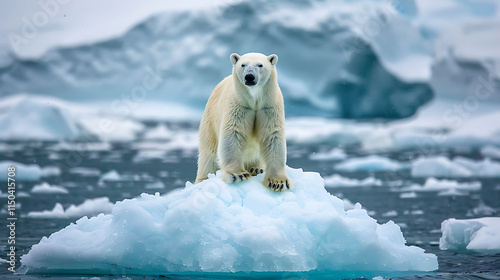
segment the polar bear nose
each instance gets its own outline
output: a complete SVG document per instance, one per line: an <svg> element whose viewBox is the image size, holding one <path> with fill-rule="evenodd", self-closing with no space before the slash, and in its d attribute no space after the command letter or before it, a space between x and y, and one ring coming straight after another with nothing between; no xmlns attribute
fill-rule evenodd
<svg viewBox="0 0 500 280"><path fill-rule="evenodd" d="M255 80L255 76L251 74L247 74L246 76L245 74L245 82L253 82Z"/></svg>

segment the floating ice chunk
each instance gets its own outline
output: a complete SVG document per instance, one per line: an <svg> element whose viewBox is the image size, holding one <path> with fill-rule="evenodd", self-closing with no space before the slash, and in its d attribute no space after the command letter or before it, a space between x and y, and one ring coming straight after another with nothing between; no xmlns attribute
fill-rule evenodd
<svg viewBox="0 0 500 280"><path fill-rule="evenodd" d="M27 217L32 218L46 218L57 219L62 218L69 219L80 218L84 216L95 216L101 213L107 214L110 213L113 205L106 196L101 198L87 199L81 204L76 206L72 204L65 210L61 204L57 202L53 209L49 211L45 210L43 211L33 211L28 213Z"/></svg>
<svg viewBox="0 0 500 280"><path fill-rule="evenodd" d="M357 171L395 171L407 168L401 163L401 162L384 157L376 155L371 155L369 156L349 159L335 165L335 169L342 171L350 172Z"/></svg>
<svg viewBox="0 0 500 280"><path fill-rule="evenodd" d="M301 144L330 143L351 145L360 143L361 139L367 134L373 131L373 126L369 125L358 124L351 121L342 121L323 118L302 117L300 118L293 118L287 119L285 123L286 129L286 137L288 142Z"/></svg>
<svg viewBox="0 0 500 280"><path fill-rule="evenodd" d="M400 198L402 199L406 199L417 198L418 196L416 192L412 191L413 192L405 192L400 194Z"/></svg>
<svg viewBox="0 0 500 280"><path fill-rule="evenodd" d="M2 129L0 132L0 139L7 140L39 140L50 141L64 139L85 139L90 134L77 120L64 109L48 102L37 99L25 98L15 105L11 107L9 111L0 116L0 126Z"/></svg>
<svg viewBox="0 0 500 280"><path fill-rule="evenodd" d="M500 217L493 217L491 218L482 218L465 220L449 219L442 222L441 227L442 235L439 242L440 250L446 250L459 251L468 250L484 252L491 252L495 253L500 252Z"/></svg>
<svg viewBox="0 0 500 280"><path fill-rule="evenodd" d="M60 176L61 174L61 169L57 166L47 166L42 168L41 169L41 176L43 177L47 177Z"/></svg>
<svg viewBox="0 0 500 280"><path fill-rule="evenodd" d="M139 152L134 156L133 161L135 162L139 162L151 160L162 160L168 157L166 151L162 150L139 150Z"/></svg>
<svg viewBox="0 0 500 280"><path fill-rule="evenodd" d="M148 140L160 140L158 141L168 140L172 139L174 135L174 132L166 127L165 125L160 124L154 128L149 130L144 133L143 139Z"/></svg>
<svg viewBox="0 0 500 280"><path fill-rule="evenodd" d="M101 171L100 170L96 168L82 167L77 167L70 169L70 173L88 177L96 177L101 175Z"/></svg>
<svg viewBox="0 0 500 280"><path fill-rule="evenodd" d="M423 186L416 184L414 184L408 187L404 187L399 190L402 191L426 192L431 191L449 191L453 190L464 191L479 191L481 188L481 182L476 181L470 182L465 182L461 183L457 181L451 180L445 180L447 179L440 180L432 177L428 178Z"/></svg>
<svg viewBox="0 0 500 280"><path fill-rule="evenodd" d="M138 134L142 132L145 128L143 124L134 120L114 115L98 114L90 114L80 119L83 125L99 139L105 142L126 142L135 140Z"/></svg>
<svg viewBox="0 0 500 280"><path fill-rule="evenodd" d="M394 217L398 216L398 212L396 210L393 210L386 212L382 214L382 217Z"/></svg>
<svg viewBox="0 0 500 280"><path fill-rule="evenodd" d="M35 164L24 164L12 161L0 161L0 170L8 170L9 167L14 166L16 170L15 173L15 179L17 180L34 181L38 181L42 176L42 170L39 165ZM8 175L7 172L0 172L0 178L5 181Z"/></svg>
<svg viewBox="0 0 500 280"><path fill-rule="evenodd" d="M471 171L465 167L454 162L443 156L437 156L435 157L422 157L413 162L412 169L412 173L411 171L413 177L469 177L473 175Z"/></svg>
<svg viewBox="0 0 500 280"><path fill-rule="evenodd" d="M310 157L311 160L329 160L338 161L346 159L347 157L346 152L345 154L344 150L337 148L335 148L327 152L321 153L312 154Z"/></svg>
<svg viewBox="0 0 500 280"><path fill-rule="evenodd" d="M43 183L36 185L31 189L31 193L42 194L67 194L69 193L67 189L63 187L54 185L49 185L48 183L44 182Z"/></svg>
<svg viewBox="0 0 500 280"><path fill-rule="evenodd" d="M74 142L76 143L70 142L60 142L48 148L51 150L56 151L76 151L80 152L95 151L107 151L112 149L112 145L110 143L106 142Z"/></svg>
<svg viewBox="0 0 500 280"><path fill-rule="evenodd" d="M123 179L121 175L115 170L112 170L104 174L100 177L99 182L105 182L118 181L122 181Z"/></svg>
<svg viewBox="0 0 500 280"><path fill-rule="evenodd" d="M147 183L145 186L146 189L165 189L165 184L163 182L159 181L154 181L156 182Z"/></svg>
<svg viewBox="0 0 500 280"><path fill-rule="evenodd" d="M500 159L500 148L491 145L487 145L487 146L482 147L480 151L483 156L486 157L494 159Z"/></svg>
<svg viewBox="0 0 500 280"><path fill-rule="evenodd" d="M326 187L336 188L337 187L363 187L376 186L380 186L382 185L382 181L371 176L361 180L343 177L337 174L333 174L335 175L329 176L324 178Z"/></svg>
<svg viewBox="0 0 500 280"><path fill-rule="evenodd" d="M451 197L460 196L468 196L469 194L469 192L467 191L463 191L455 189L447 189L449 190L445 190L438 192L437 196L453 196Z"/></svg>
<svg viewBox="0 0 500 280"><path fill-rule="evenodd" d="M497 210L487 205L482 201L480 201L478 205L474 208L472 210L470 214L470 215L479 216L489 216L493 215L497 213Z"/></svg>
<svg viewBox="0 0 500 280"><path fill-rule="evenodd" d="M488 158L481 161L477 161L473 160L463 157L456 157L453 161L458 164L470 170L474 177L500 177L500 163L492 161Z"/></svg>
<svg viewBox="0 0 500 280"><path fill-rule="evenodd" d="M323 179L317 174L287 167L287 173L296 184L292 191L277 193L269 190L261 185L263 174L237 184L227 184L220 180L220 173L196 185L187 183L185 188L171 192L163 196L142 194L140 198L125 200L114 205L110 214L89 218L83 218L36 244L21 260L24 270L30 273L83 273L116 274L126 270L128 274L161 274L171 272L300 271L320 270L360 271L360 275L368 271L432 271L438 268L437 257L432 254L426 254L423 249L413 246L406 246L400 227L392 222L380 225L358 205L346 212L342 201L324 190Z"/></svg>

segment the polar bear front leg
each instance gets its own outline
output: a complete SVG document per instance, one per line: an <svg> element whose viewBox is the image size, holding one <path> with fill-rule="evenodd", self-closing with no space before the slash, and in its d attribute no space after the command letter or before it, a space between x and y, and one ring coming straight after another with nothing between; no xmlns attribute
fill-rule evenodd
<svg viewBox="0 0 500 280"><path fill-rule="evenodd" d="M222 176L222 180L228 183L234 183L246 180L252 177L249 172L245 170L243 162L242 149L246 141L246 138L244 134L236 130L228 131L222 134L221 140L218 151L219 151L219 158L221 162Z"/></svg>
<svg viewBox="0 0 500 280"><path fill-rule="evenodd" d="M245 169L243 152L250 137L251 129L250 120L254 118L254 114L252 114L245 109L237 106L226 116L227 118L223 120L223 125L218 150L218 154L222 172L222 180L229 183L233 183L242 181L252 178L251 174Z"/></svg>
<svg viewBox="0 0 500 280"><path fill-rule="evenodd" d="M291 190L293 187L293 183L288 177L285 170L286 158L286 141L284 131L284 114L280 114L280 109L276 110L275 108L261 110L257 115L258 131L258 136L260 141L262 156L266 166L266 174L262 184L269 189L276 191Z"/></svg>

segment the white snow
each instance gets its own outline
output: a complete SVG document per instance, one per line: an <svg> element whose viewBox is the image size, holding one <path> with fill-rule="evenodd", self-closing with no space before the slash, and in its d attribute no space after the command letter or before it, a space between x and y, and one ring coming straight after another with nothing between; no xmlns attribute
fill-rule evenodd
<svg viewBox="0 0 500 280"><path fill-rule="evenodd" d="M442 235L439 242L440 249L443 250L462 251L467 250L490 253L496 253L500 252L500 217L492 217L490 218L482 218L465 220L449 219L442 222L441 227Z"/></svg>
<svg viewBox="0 0 500 280"><path fill-rule="evenodd" d="M417 177L493 177L500 177L500 163L493 161L488 158L480 161L477 161L462 157L457 157L451 160L444 156L433 156L431 157L422 157L413 162L412 171L412 176Z"/></svg>
<svg viewBox="0 0 500 280"><path fill-rule="evenodd" d="M44 219L71 219L80 218L84 216L95 216L101 213L107 214L111 212L113 205L107 197L99 197L101 198L87 199L81 204L77 205L71 205L66 209L59 203L57 203L52 210L36 211L32 211L28 213L27 217L31 218Z"/></svg>
<svg viewBox="0 0 500 280"><path fill-rule="evenodd" d="M312 160L327 160L338 161L346 159L347 157L346 153L342 149L338 148L333 148L333 149L327 152L320 152L313 154L309 157Z"/></svg>
<svg viewBox="0 0 500 280"><path fill-rule="evenodd" d="M31 193L42 194L67 194L69 193L67 189L63 187L54 185L51 185L46 182L43 182L43 183L36 185L31 189Z"/></svg>
<svg viewBox="0 0 500 280"><path fill-rule="evenodd" d="M170 272L303 271L317 270L356 271L432 271L438 268L437 257L415 246L406 246L400 227L392 222L379 224L358 204L354 209L346 212L342 201L326 192L320 174L287 168L287 173L296 184L294 190L281 193L271 191L262 186L263 174L241 183L227 184L220 180L220 173L201 183L194 185L187 183L184 189L172 191L164 196L143 194L140 198L125 200L114 205L110 214L89 218L83 218L36 244L21 260L23 269L30 273L68 272L114 274L126 269L128 274L160 274Z"/></svg>
<svg viewBox="0 0 500 280"><path fill-rule="evenodd" d="M401 188L400 191L406 192L409 191L419 192L450 191L454 190L461 191L479 191L481 188L481 182L476 181L470 182L460 182L453 180L445 180L447 179L440 180L432 177L428 178L423 186L416 184L406 187Z"/></svg>
<svg viewBox="0 0 500 280"><path fill-rule="evenodd" d="M407 168L404 164L398 161L381 156L377 155L371 155L366 157L352 158L348 159L334 166L336 170L348 172L361 171L395 171Z"/></svg>
<svg viewBox="0 0 500 280"><path fill-rule="evenodd" d="M349 178L344 177L337 174L333 174L335 175L328 176L324 178L326 187L336 188L339 187L363 187L378 186L382 186L382 181L371 176L360 180L359 179Z"/></svg>

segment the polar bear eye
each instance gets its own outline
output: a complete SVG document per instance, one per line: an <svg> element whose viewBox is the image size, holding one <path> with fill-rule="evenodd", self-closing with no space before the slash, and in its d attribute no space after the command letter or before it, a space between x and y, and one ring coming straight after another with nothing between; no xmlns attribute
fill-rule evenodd
<svg viewBox="0 0 500 280"><path fill-rule="evenodd" d="M258 64L258 67L263 67L263 64Z"/></svg>
<svg viewBox="0 0 500 280"><path fill-rule="evenodd" d="M242 64L241 67L246 67L246 64Z"/></svg>

